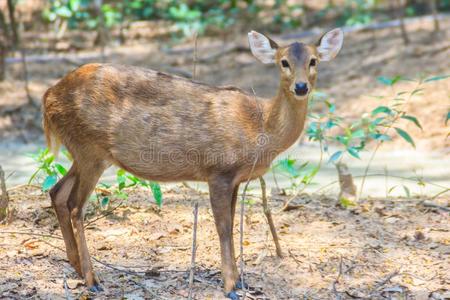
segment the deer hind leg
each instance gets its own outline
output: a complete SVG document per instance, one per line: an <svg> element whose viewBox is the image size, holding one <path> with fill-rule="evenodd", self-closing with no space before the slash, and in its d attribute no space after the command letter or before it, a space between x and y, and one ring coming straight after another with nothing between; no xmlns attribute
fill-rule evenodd
<svg viewBox="0 0 450 300"><path fill-rule="evenodd" d="M69 198L76 180L76 167L74 163L68 172L49 192L53 207L56 213L65 244L67 256L71 265L80 276L82 276L79 255L75 238L72 226L68 204Z"/></svg>
<svg viewBox="0 0 450 300"><path fill-rule="evenodd" d="M238 296L234 290L235 284L239 276L234 255L233 245L232 210L233 194L234 188L228 178L222 178L218 177L212 179L208 182L209 186L211 205L220 242L222 266L222 275L224 282L224 286L225 292L230 299L238 299Z"/></svg>
<svg viewBox="0 0 450 300"><path fill-rule="evenodd" d="M81 272L89 289L94 292L103 291L94 272L85 237L84 228L84 215L83 210L85 203L95 186L99 178L108 165L102 161L93 162L93 160L85 159L83 165L79 164L78 170L75 183L73 189L69 202L70 215L73 227L75 238L80 259Z"/></svg>

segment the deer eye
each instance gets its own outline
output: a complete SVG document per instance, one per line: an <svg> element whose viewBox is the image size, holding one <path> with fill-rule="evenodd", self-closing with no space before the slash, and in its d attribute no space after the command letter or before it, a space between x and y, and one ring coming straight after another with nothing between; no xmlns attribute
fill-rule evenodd
<svg viewBox="0 0 450 300"><path fill-rule="evenodd" d="M285 68L289 68L290 66L287 60L283 59L282 61L281 59L282 66Z"/></svg>
<svg viewBox="0 0 450 300"><path fill-rule="evenodd" d="M317 64L317 59L311 59L310 63L310 67L318 65Z"/></svg>

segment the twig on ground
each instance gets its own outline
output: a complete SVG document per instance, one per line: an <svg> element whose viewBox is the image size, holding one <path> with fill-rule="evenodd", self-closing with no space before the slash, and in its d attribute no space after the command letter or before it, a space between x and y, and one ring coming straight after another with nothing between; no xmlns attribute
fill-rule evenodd
<svg viewBox="0 0 450 300"><path fill-rule="evenodd" d="M70 292L68 288L67 280L65 271L63 271L63 283L65 292L65 296L66 300L70 300L71 299L70 294Z"/></svg>
<svg viewBox="0 0 450 300"><path fill-rule="evenodd" d="M302 263L295 255L296 254L293 254L291 250L288 249L288 252L291 258L299 265L303 264Z"/></svg>
<svg viewBox="0 0 450 300"><path fill-rule="evenodd" d="M378 283L377 284L374 289L374 290L378 290L391 280L393 278L399 275L400 274L398 270L395 270L395 271L391 273ZM373 295L373 292L372 293Z"/></svg>
<svg viewBox="0 0 450 300"><path fill-rule="evenodd" d="M261 187L262 195L262 200L263 210L265 215L275 244L277 256L280 258L283 258L283 255L281 247L279 243L279 239L277 233L276 228L274 224L270 208L269 208L267 199L266 190L266 185L265 181L263 177L259 177Z"/></svg>
<svg viewBox="0 0 450 300"><path fill-rule="evenodd" d="M1 193L0 204L0 222L7 219L8 213L9 199L8 192L6 186L5 174L1 166L0 167L0 186L2 194Z"/></svg>
<svg viewBox="0 0 450 300"><path fill-rule="evenodd" d="M193 213L194 217L193 230L192 251L191 258L191 264L189 276L189 291L188 300L192 299L192 292L194 280L195 262L197 245L196 244L197 233L198 213L198 202L195 202L194 207Z"/></svg>
<svg viewBox="0 0 450 300"><path fill-rule="evenodd" d="M41 190L42 188L41 186L30 184L22 184L20 185L19 185L9 188L8 191L9 192L19 189L26 187L36 188L37 189Z"/></svg>
<svg viewBox="0 0 450 300"><path fill-rule="evenodd" d="M127 279L131 282L137 285L142 288L145 292L149 293L153 298L149 298L152 299L157 299L170 300L167 298L163 297L159 295L153 291L149 289L144 285L132 279Z"/></svg>
<svg viewBox="0 0 450 300"><path fill-rule="evenodd" d="M117 209L122 205L124 200L121 200L118 205L109 210L102 215L91 220L84 225L84 228L86 228L90 225L101 219L106 217L110 215Z"/></svg>
<svg viewBox="0 0 450 300"><path fill-rule="evenodd" d="M244 280L244 264L245 266L243 255L244 233L243 235L244 227L244 222L245 202L246 192L251 179L251 175L252 175L257 162L257 157L256 157L250 173L250 175L244 187L241 200L240 211L240 265L241 273L240 275L241 285L244 292L243 299L245 299L246 292Z"/></svg>
<svg viewBox="0 0 450 300"><path fill-rule="evenodd" d="M31 232L11 231L0 231L0 234L15 234L24 235L37 236L51 238L63 240L63 238L59 236L55 235L48 234L44 234Z"/></svg>
<svg viewBox="0 0 450 300"><path fill-rule="evenodd" d="M440 209L445 211L450 212L450 208L448 207L442 206L434 203L430 201L425 201L427 200L423 201L422 200L421 204L426 207L430 207Z"/></svg>
<svg viewBox="0 0 450 300"><path fill-rule="evenodd" d="M343 261L342 256L340 256L339 265L339 269L338 274L332 285L333 292L335 295L337 300L342 298L340 294L337 290L336 285L338 284L341 277L343 273Z"/></svg>
<svg viewBox="0 0 450 300"><path fill-rule="evenodd" d="M245 263L244 262L243 252L244 234L244 223L245 201L246 193L257 163L258 161L258 156L255 152L255 159L249 174L248 178L244 187L241 200L240 211L240 266L241 272L240 277L242 289L244 293L242 298L245 299L246 295L246 290L244 280L245 271L244 268ZM257 115L262 117L263 116L261 108L257 100L256 93L252 86L252 91L255 98L255 103L258 110ZM262 118L261 121L261 130L262 130L261 134L264 134L264 123Z"/></svg>

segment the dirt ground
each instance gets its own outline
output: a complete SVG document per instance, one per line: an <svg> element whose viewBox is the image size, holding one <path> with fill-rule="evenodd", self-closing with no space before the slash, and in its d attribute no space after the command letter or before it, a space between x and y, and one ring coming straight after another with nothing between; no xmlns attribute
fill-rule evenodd
<svg viewBox="0 0 450 300"><path fill-rule="evenodd" d="M450 248L448 212L423 206L419 199L365 200L358 209L350 211L338 207L334 199L323 196L306 196L298 200L298 209L274 214L285 257L281 259L277 258L259 200L250 194L249 199L253 199L255 204L248 206L245 218L244 243L245 279L252 289L248 299L450 299L450 293ZM191 258L191 244L193 217L192 206L195 200L199 202L199 213L197 261L194 299L222 299L219 245L207 196L191 189L175 187L164 192L164 205L161 210L156 207L148 191L134 190L125 204L105 217L105 213L118 205L119 201L114 201L109 210L101 212L88 205L86 232L91 255L95 258L94 265L105 289L96 299L184 299L188 294L187 276ZM47 195L32 187L20 187L10 192L17 214L12 223L0 226L0 271L0 297L7 299L63 299L67 297L85 299L89 296L85 287L67 261L58 225ZM272 197L273 212L277 212L285 199L278 195ZM235 241L239 246L239 217L236 216Z"/></svg>

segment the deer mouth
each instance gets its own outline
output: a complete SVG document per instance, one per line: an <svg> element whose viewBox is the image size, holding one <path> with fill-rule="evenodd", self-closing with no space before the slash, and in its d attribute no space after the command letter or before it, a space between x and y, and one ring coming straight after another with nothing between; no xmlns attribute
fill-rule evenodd
<svg viewBox="0 0 450 300"><path fill-rule="evenodd" d="M292 93L292 94L295 99L300 101L303 100L307 99L308 98L308 94L310 93L306 92L308 93L298 93L294 90L290 92Z"/></svg>

